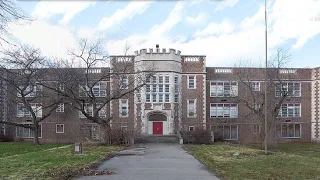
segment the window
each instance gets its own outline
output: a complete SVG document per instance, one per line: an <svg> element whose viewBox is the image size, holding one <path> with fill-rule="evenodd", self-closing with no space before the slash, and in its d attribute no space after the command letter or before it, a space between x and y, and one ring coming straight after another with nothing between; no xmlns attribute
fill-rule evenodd
<svg viewBox="0 0 320 180"><path fill-rule="evenodd" d="M195 129L195 127L193 126L189 126L189 131L194 131Z"/></svg>
<svg viewBox="0 0 320 180"><path fill-rule="evenodd" d="M238 87L237 82L233 81L229 82L229 81L222 82L216 81L212 82L210 82L210 97L228 97L237 96L238 94Z"/></svg>
<svg viewBox="0 0 320 180"><path fill-rule="evenodd" d="M253 110L258 111L259 111L261 107L260 104L256 103L255 103L251 106Z"/></svg>
<svg viewBox="0 0 320 180"><path fill-rule="evenodd" d="M155 84L157 83L157 77L156 76L152 76L152 83Z"/></svg>
<svg viewBox="0 0 320 180"><path fill-rule="evenodd" d="M106 111L107 109L105 104L99 111L98 113L100 118L106 118L107 116L107 112ZM97 110L98 109L104 104L100 103L97 103L96 106Z"/></svg>
<svg viewBox="0 0 320 180"><path fill-rule="evenodd" d="M23 103L18 103L17 106L17 117L31 117L31 112L25 107ZM30 107L31 106L33 112L35 113L36 117L42 117L42 107L41 103L30 103Z"/></svg>
<svg viewBox="0 0 320 180"><path fill-rule="evenodd" d="M179 87L178 80L178 76L175 76L174 83L175 83L174 86L174 94L175 92L174 97L174 102L177 103L179 102Z"/></svg>
<svg viewBox="0 0 320 180"><path fill-rule="evenodd" d="M146 102L150 103L150 102L154 103L161 102L169 102L168 99L167 100L165 99L169 97L170 93L170 84L168 84L170 81L169 75L160 75L156 76L153 76L147 80L146 91Z"/></svg>
<svg viewBox="0 0 320 180"><path fill-rule="evenodd" d="M175 94L174 97L174 102L177 103L179 102L179 94Z"/></svg>
<svg viewBox="0 0 320 180"><path fill-rule="evenodd" d="M163 90L163 85L159 85L159 92L161 92L162 94Z"/></svg>
<svg viewBox="0 0 320 180"><path fill-rule="evenodd" d="M194 75L188 75L188 89L195 89L196 87L196 76Z"/></svg>
<svg viewBox="0 0 320 180"><path fill-rule="evenodd" d="M279 70L280 74L296 74L297 73L297 69L281 69Z"/></svg>
<svg viewBox="0 0 320 180"><path fill-rule="evenodd" d="M86 86L83 86L79 85L79 96L81 97L85 97L92 96L92 93L94 97L106 97L106 93L107 83L105 82L98 82L93 86L92 87L92 91L91 93L90 87Z"/></svg>
<svg viewBox="0 0 320 180"><path fill-rule="evenodd" d="M275 88L276 92L276 97L282 97L286 95L286 96L293 97L301 97L301 83L277 83Z"/></svg>
<svg viewBox="0 0 320 180"><path fill-rule="evenodd" d="M223 135L223 139L226 140L237 140L238 138L238 126L236 125L226 125L219 127L219 128Z"/></svg>
<svg viewBox="0 0 320 180"><path fill-rule="evenodd" d="M152 94L152 102L157 102L157 94Z"/></svg>
<svg viewBox="0 0 320 180"><path fill-rule="evenodd" d="M64 103L59 103L57 109L56 107L56 112L64 112Z"/></svg>
<svg viewBox="0 0 320 180"><path fill-rule="evenodd" d="M42 85L37 84L35 85L30 85L32 84L28 85L27 87L23 86L19 86L19 89L17 89L18 93L17 91L17 97L22 97L23 94L26 97L35 97L36 95L37 94L41 92L42 90Z"/></svg>
<svg viewBox="0 0 320 180"><path fill-rule="evenodd" d="M64 124L56 124L56 133L64 133Z"/></svg>
<svg viewBox="0 0 320 180"><path fill-rule="evenodd" d="M281 117L301 117L301 104L282 104L280 108L278 116Z"/></svg>
<svg viewBox="0 0 320 180"><path fill-rule="evenodd" d="M159 98L159 102L163 102L163 94L158 94Z"/></svg>
<svg viewBox="0 0 320 180"><path fill-rule="evenodd" d="M64 92L65 90L65 85L61 83L60 82L57 86L57 90L61 92Z"/></svg>
<svg viewBox="0 0 320 180"><path fill-rule="evenodd" d="M170 78L167 74L165 77L165 82L167 85L170 81Z"/></svg>
<svg viewBox="0 0 320 180"><path fill-rule="evenodd" d="M93 139L100 139L100 126L98 125L91 125L90 130L90 138Z"/></svg>
<svg viewBox="0 0 320 180"><path fill-rule="evenodd" d="M211 103L210 106L210 117L213 118L237 118L238 114L238 109L237 104L219 103Z"/></svg>
<svg viewBox="0 0 320 180"><path fill-rule="evenodd" d="M151 77L149 75L146 79L146 83L151 83Z"/></svg>
<svg viewBox="0 0 320 180"><path fill-rule="evenodd" d="M176 83L174 87L176 88L174 88L174 92L175 94L179 93L179 87Z"/></svg>
<svg viewBox="0 0 320 180"><path fill-rule="evenodd" d="M33 138L34 136L34 131L29 128L21 127L16 127L16 137L25 138ZM38 135L39 138L43 137L42 136L42 124L39 124ZM23 124L30 127L33 125L30 123L28 124Z"/></svg>
<svg viewBox="0 0 320 180"><path fill-rule="evenodd" d="M146 94L146 102L151 102L151 94Z"/></svg>
<svg viewBox="0 0 320 180"><path fill-rule="evenodd" d="M151 92L150 87L150 85L146 85L146 92Z"/></svg>
<svg viewBox="0 0 320 180"><path fill-rule="evenodd" d="M157 91L157 85L152 85L152 92L156 93Z"/></svg>
<svg viewBox="0 0 320 180"><path fill-rule="evenodd" d="M301 138L301 124L287 123L289 124L286 124L278 125L277 130L278 137L285 138Z"/></svg>
<svg viewBox="0 0 320 180"><path fill-rule="evenodd" d="M171 92L170 91L169 85L165 85L165 92L167 93Z"/></svg>
<svg viewBox="0 0 320 180"><path fill-rule="evenodd" d="M174 79L174 83L177 84L178 84L178 76L175 76Z"/></svg>
<svg viewBox="0 0 320 180"><path fill-rule="evenodd" d="M165 94L165 102L170 102L170 99L169 94Z"/></svg>
<svg viewBox="0 0 320 180"><path fill-rule="evenodd" d="M121 77L121 82L120 89L128 89L128 85L129 79L128 81L128 76L124 75Z"/></svg>
<svg viewBox="0 0 320 180"><path fill-rule="evenodd" d="M225 74L232 73L232 69L216 68L215 71L215 73L221 73Z"/></svg>
<svg viewBox="0 0 320 180"><path fill-rule="evenodd" d="M84 107L84 112L88 114L89 116L93 116L93 105L88 103L85 103L83 109ZM79 117L82 118L86 118L86 117L80 110L79 112Z"/></svg>
<svg viewBox="0 0 320 180"><path fill-rule="evenodd" d="M162 84L163 82L163 76L161 75L157 77L159 78L159 84Z"/></svg>
<svg viewBox="0 0 320 180"><path fill-rule="evenodd" d="M188 102L187 106L188 104L188 110L187 117L196 117L196 99L188 99L187 104Z"/></svg>
<svg viewBox="0 0 320 180"><path fill-rule="evenodd" d="M123 117L128 117L128 99L120 99L119 102L120 106L119 111L120 109L120 115L118 116Z"/></svg>
<svg viewBox="0 0 320 180"><path fill-rule="evenodd" d="M25 107L23 103L18 103L17 106L17 117L31 117L31 114L29 110Z"/></svg>
<svg viewBox="0 0 320 180"><path fill-rule="evenodd" d="M260 91L260 82L253 82L251 83L252 87L252 91Z"/></svg>

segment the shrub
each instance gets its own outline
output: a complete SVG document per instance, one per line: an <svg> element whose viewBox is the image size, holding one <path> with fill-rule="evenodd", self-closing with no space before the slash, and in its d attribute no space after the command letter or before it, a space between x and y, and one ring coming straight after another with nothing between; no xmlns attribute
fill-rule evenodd
<svg viewBox="0 0 320 180"><path fill-rule="evenodd" d="M3 142L13 142L14 141L13 137L6 135L0 135L0 141Z"/></svg>
<svg viewBox="0 0 320 180"><path fill-rule="evenodd" d="M211 144L211 135L210 131L200 128L192 131L182 131L180 132L182 137L185 144Z"/></svg>
<svg viewBox="0 0 320 180"><path fill-rule="evenodd" d="M215 127L213 131L214 133L214 141L216 142L220 142L218 141L223 142L224 142L223 133L223 132L222 128L218 127L216 127L216 129Z"/></svg>
<svg viewBox="0 0 320 180"><path fill-rule="evenodd" d="M120 129L111 129L111 131L109 133L109 143L113 145L130 144L132 139L134 138L133 135L133 133L129 131L125 130L123 130L119 128Z"/></svg>

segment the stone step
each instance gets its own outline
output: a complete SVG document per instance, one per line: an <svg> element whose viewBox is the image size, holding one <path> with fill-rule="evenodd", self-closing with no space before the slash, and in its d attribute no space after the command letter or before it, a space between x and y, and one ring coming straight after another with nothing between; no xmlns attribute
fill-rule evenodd
<svg viewBox="0 0 320 180"><path fill-rule="evenodd" d="M179 143L179 140L177 135L146 135L144 136L136 137L135 140L136 145L138 143Z"/></svg>

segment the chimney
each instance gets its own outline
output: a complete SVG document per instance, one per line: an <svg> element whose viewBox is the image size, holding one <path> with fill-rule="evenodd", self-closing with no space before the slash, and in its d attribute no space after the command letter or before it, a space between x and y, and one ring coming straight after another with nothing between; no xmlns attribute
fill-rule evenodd
<svg viewBox="0 0 320 180"><path fill-rule="evenodd" d="M159 44L156 44L156 48L159 48Z"/></svg>

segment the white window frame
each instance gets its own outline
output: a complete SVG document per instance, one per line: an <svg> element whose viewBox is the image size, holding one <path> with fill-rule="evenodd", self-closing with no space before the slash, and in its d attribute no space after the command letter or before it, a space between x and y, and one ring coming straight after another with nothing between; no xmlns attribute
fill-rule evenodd
<svg viewBox="0 0 320 180"><path fill-rule="evenodd" d="M23 103L17 103L17 117L31 117L31 112L27 110L27 109L24 105ZM33 111L36 115L36 117L42 117L42 104L40 103L30 103L31 107ZM24 111L23 113L19 113L19 107L20 105L23 109L24 107ZM37 108L41 108L39 109L37 111Z"/></svg>
<svg viewBox="0 0 320 180"><path fill-rule="evenodd" d="M189 118L193 118L197 117L197 111L196 113L197 105L197 101L196 103L197 99L187 99L187 117ZM189 114L191 109L190 108L190 101L194 101L194 115L193 116L189 116L191 115Z"/></svg>
<svg viewBox="0 0 320 180"><path fill-rule="evenodd" d="M282 96L283 91L289 92L289 84L293 84L292 90L292 94L289 94L286 96L291 97L301 97L301 93L302 91L301 86L301 82L283 82L281 83L276 83L275 88L275 97L282 97L283 95ZM295 90L294 87L295 89L295 84L299 84L299 90ZM281 87L281 91L279 92L277 88L278 88ZM294 95L296 94L296 91L298 95Z"/></svg>
<svg viewBox="0 0 320 180"><path fill-rule="evenodd" d="M196 80L196 75L187 75L187 89L196 89L196 83L197 85ZM191 77L195 78L193 79L194 83L193 81L194 86L192 87L190 87L190 79L191 81L190 77Z"/></svg>
<svg viewBox="0 0 320 180"><path fill-rule="evenodd" d="M151 103L152 102L151 97L151 93L146 93L146 101L147 103Z"/></svg>
<svg viewBox="0 0 320 180"><path fill-rule="evenodd" d="M107 110L106 106L108 105L104 105L104 107L103 107L99 110L98 114L100 118L106 118L107 116ZM96 108L100 108L103 103L96 103Z"/></svg>
<svg viewBox="0 0 320 180"><path fill-rule="evenodd" d="M123 75L121 78L120 89L128 89L129 85L129 77L127 75Z"/></svg>
<svg viewBox="0 0 320 180"><path fill-rule="evenodd" d="M57 109L56 107L56 112L60 112L58 113L63 112L64 112L64 103L59 103Z"/></svg>
<svg viewBox="0 0 320 180"><path fill-rule="evenodd" d="M297 139L302 137L302 132L301 127L302 129L302 124L300 123L286 123L284 124L280 124L280 137L286 139ZM292 136L288 136L289 132L289 130L288 130L290 125L293 125L293 133L294 135L291 137ZM283 126L287 126L287 136L283 136ZM296 128L294 127L297 125L299 125L299 132L300 130L299 136L296 136L296 132L295 134Z"/></svg>
<svg viewBox="0 0 320 180"><path fill-rule="evenodd" d="M164 96L164 102L166 103L170 103L170 94L169 93L165 93Z"/></svg>
<svg viewBox="0 0 320 180"><path fill-rule="evenodd" d="M226 140L238 140L239 138L239 126L237 125L223 125L223 133L222 131L223 135L223 139ZM232 138L232 126L236 126L237 128L237 134L236 132L237 136L236 138ZM229 127L229 137L231 138L226 138L225 135L225 127Z"/></svg>
<svg viewBox="0 0 320 180"><path fill-rule="evenodd" d="M84 105L84 109L86 113L87 113L91 116L93 116L93 105L89 103L85 103ZM86 117L80 110L79 113L79 118L86 118Z"/></svg>
<svg viewBox="0 0 320 180"><path fill-rule="evenodd" d="M97 124L92 124L90 127L90 139L92 139L99 140L100 138L100 126ZM95 129L96 128L98 129ZM94 134L95 133L97 134Z"/></svg>
<svg viewBox="0 0 320 180"><path fill-rule="evenodd" d="M238 104L234 103L210 103L210 118L233 118L238 118L239 111L238 106ZM222 113L223 115L220 117L219 116L219 108L217 107L222 107ZM229 109L229 113L229 117L224 114L227 114L228 114L228 113L224 113L228 111L224 110L228 108L226 107L230 107ZM213 111L215 111L211 108L213 108L216 107L216 112L216 116L214 116ZM234 114L236 114L235 116L231 116ZM231 107L235 107L235 108L232 109ZM233 114L232 111L235 111Z"/></svg>
<svg viewBox="0 0 320 180"><path fill-rule="evenodd" d="M30 138L34 138L34 136L31 136L32 130L30 128L18 127L18 126L14 129L16 129L16 137L21 138L26 138L24 139ZM23 137L18 136L18 130L19 132L18 128L22 128L28 130L29 134L29 136L27 137L21 136ZM38 138L42 138L43 129L42 128L42 123L40 123L39 126L40 130L40 134L39 134ZM31 125L34 123L19 123L22 124L27 125L27 124Z"/></svg>
<svg viewBox="0 0 320 180"><path fill-rule="evenodd" d="M164 83L162 84L170 84L170 76L169 75L165 75L164 78Z"/></svg>
<svg viewBox="0 0 320 180"><path fill-rule="evenodd" d="M279 110L278 117L283 118L292 118L301 117L301 103L285 103L287 104L282 104ZM283 107L286 107L287 108L285 116L283 113ZM299 115L297 116L295 112L298 107L299 111ZM292 116L290 116L289 110L293 112Z"/></svg>
<svg viewBox="0 0 320 180"><path fill-rule="evenodd" d="M261 83L258 81L252 81L251 84L252 91L260 91L260 89Z"/></svg>
<svg viewBox="0 0 320 180"><path fill-rule="evenodd" d="M61 83L58 83L57 88L58 91L65 92L65 85Z"/></svg>
<svg viewBox="0 0 320 180"><path fill-rule="evenodd" d="M40 85L37 83L34 84L36 85L31 85L31 84L26 87L25 92L26 90L28 94L25 95L25 97L36 97L37 93L37 92L41 92L43 89L42 85ZM25 86L19 86L19 89L17 89L18 93L17 91L17 97L22 97L21 94L20 88L21 89L25 88L23 87ZM23 94L25 93L23 92L22 92Z"/></svg>
<svg viewBox="0 0 320 180"><path fill-rule="evenodd" d="M119 99L119 117L128 117L129 115L129 100L127 99ZM126 107L126 115L123 115L122 112L122 107ZM126 103L121 102L123 101L126 101Z"/></svg>
<svg viewBox="0 0 320 180"><path fill-rule="evenodd" d="M238 82L236 81L210 81L210 97L231 97L238 96ZM228 84L231 84L229 85L230 87L229 94L227 95L228 90L225 90L225 86ZM222 95L219 95L219 91L221 93L220 91L222 91ZM216 94L213 93L215 92Z"/></svg>
<svg viewBox="0 0 320 180"><path fill-rule="evenodd" d="M92 91L95 97L106 97L107 89L107 82L105 81L99 81L101 82L97 82L92 88ZM85 86L79 85L79 97L88 97L90 93L90 88L87 86Z"/></svg>
<svg viewBox="0 0 320 180"><path fill-rule="evenodd" d="M59 134L63 134L64 132L64 124L56 124L56 133ZM58 130L58 126L62 126L62 132L59 132Z"/></svg>

